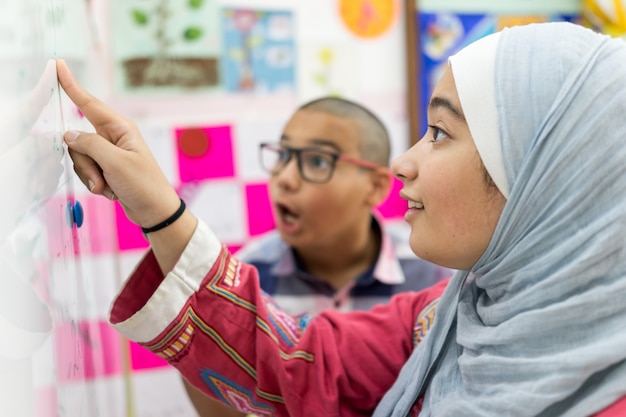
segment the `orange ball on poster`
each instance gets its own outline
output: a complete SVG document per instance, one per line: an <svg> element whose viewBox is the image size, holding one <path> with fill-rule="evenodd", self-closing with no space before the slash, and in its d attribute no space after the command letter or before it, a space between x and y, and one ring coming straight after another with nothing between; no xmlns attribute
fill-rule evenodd
<svg viewBox="0 0 626 417"><path fill-rule="evenodd" d="M379 36L387 31L396 21L398 15L399 7L398 0L339 0L339 10L341 19L350 31L357 36L365 38L373 38Z"/></svg>

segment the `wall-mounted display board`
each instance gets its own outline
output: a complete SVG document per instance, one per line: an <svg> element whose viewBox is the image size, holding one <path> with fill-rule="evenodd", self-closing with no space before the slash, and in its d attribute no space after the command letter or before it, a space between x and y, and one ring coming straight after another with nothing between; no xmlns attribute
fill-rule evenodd
<svg viewBox="0 0 626 417"><path fill-rule="evenodd" d="M406 7L407 57L408 71L410 130L411 143L415 143L423 134L426 126L426 108L430 95L440 76L449 56L475 40L508 26L549 21L563 20L579 22L582 5L582 0L512 0L508 1L492 0L475 0L470 2L462 0L407 0Z"/></svg>

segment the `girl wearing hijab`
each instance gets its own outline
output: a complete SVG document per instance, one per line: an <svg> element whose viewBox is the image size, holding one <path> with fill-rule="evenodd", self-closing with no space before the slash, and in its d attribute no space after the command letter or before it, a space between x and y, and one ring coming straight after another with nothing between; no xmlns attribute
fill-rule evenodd
<svg viewBox="0 0 626 417"><path fill-rule="evenodd" d="M287 317L259 290L256 270L234 259L206 226L186 209L152 158L135 125L93 98L75 82L64 63L58 65L59 81L69 96L94 125L97 133L67 132L65 136L79 177L95 193L119 199L130 219L147 230L151 248L113 302L109 319L115 328L175 365L193 386L235 408L261 416L496 416L617 416L626 413L626 114L626 46L624 42L569 23L545 23L511 28L479 40L453 56L429 103L427 134L393 163L393 172L403 183L402 196L409 201L405 219L411 226L410 244L416 255L458 271L450 281L421 292L396 295L389 304L365 313L325 313L308 322Z"/></svg>

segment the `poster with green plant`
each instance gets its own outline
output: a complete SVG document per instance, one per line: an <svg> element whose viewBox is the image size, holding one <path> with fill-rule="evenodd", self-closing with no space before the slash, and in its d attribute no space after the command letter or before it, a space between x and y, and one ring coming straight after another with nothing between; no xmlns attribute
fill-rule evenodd
<svg viewBox="0 0 626 417"><path fill-rule="evenodd" d="M220 47L221 43L218 10L216 0L111 0L111 31L113 38L113 51L116 62L116 86L120 93L149 92L205 91L217 88L220 83L219 66Z"/></svg>

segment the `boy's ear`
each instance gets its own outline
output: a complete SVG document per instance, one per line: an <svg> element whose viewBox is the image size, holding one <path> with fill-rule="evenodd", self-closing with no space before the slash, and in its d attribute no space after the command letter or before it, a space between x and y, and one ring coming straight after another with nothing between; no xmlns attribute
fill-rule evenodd
<svg viewBox="0 0 626 417"><path fill-rule="evenodd" d="M372 192L369 197L368 202L371 207L375 207L384 202L388 196L391 188L392 182L392 175L390 171L387 167L380 167L372 172L372 186L373 184Z"/></svg>

